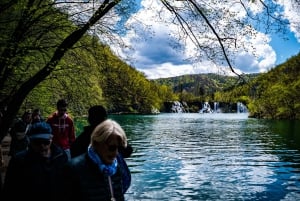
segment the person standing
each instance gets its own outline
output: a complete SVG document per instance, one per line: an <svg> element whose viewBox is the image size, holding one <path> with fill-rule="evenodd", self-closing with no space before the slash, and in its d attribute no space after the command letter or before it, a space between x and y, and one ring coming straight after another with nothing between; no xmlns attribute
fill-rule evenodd
<svg viewBox="0 0 300 201"><path fill-rule="evenodd" d="M3 189L3 196L1 197L1 201L17 200L21 198L25 200L38 201L42 200L45 201L54 201L61 200L63 192L63 178L62 174L64 165L68 162L68 158L65 152L59 147L52 143L52 130L49 124L42 122L37 122L31 126L28 134L30 141L28 149L18 153L10 158L4 180Z"/></svg>
<svg viewBox="0 0 300 201"><path fill-rule="evenodd" d="M31 122L32 124L38 122L44 121L44 119L42 117L40 109L36 108L37 109L34 109L32 113Z"/></svg>
<svg viewBox="0 0 300 201"><path fill-rule="evenodd" d="M71 155L70 150L71 145L74 141L76 136L75 135L75 129L73 120L67 113L67 107L68 105L65 99L61 99L57 101L57 111L55 112L50 116L49 115L48 119L45 121L51 125L53 134L53 143L59 146L67 153L69 160L71 159Z"/></svg>
<svg viewBox="0 0 300 201"><path fill-rule="evenodd" d="M127 138L125 132L118 123L108 118L98 125L93 131L91 137L91 141L85 153L71 159L66 165L64 171L64 187L65 191L64 196L64 201L84 201L88 200L115 201L124 201L124 195L130 186L131 180L131 174L129 169L122 157L118 153L119 147L125 148L127 145Z"/></svg>
<svg viewBox="0 0 300 201"><path fill-rule="evenodd" d="M13 126L10 132L11 140L10 148L9 153L10 156L14 155L19 152L27 149L29 143L29 139L28 138L27 133L30 127L31 123L31 112L27 111L22 115L22 116Z"/></svg>
<svg viewBox="0 0 300 201"><path fill-rule="evenodd" d="M72 158L82 154L86 152L91 140L91 135L95 127L100 123L107 119L107 112L105 108L103 106L99 105L95 105L95 106L90 107L88 111L88 121L89 125L84 127L84 128L83 132L78 135L73 143L72 142L71 149L71 156Z"/></svg>

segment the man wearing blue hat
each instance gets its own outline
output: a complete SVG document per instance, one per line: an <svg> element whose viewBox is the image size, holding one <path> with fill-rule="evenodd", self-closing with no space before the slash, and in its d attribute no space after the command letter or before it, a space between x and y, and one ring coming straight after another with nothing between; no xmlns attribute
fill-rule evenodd
<svg viewBox="0 0 300 201"><path fill-rule="evenodd" d="M28 134L30 141L28 149L18 153L14 156L12 156L9 162L5 177L3 189L4 200L13 200L21 197L23 199L32 201L37 200L50 201L59 200L63 189L61 188L62 180L62 168L68 160L66 153L59 147L52 143L52 130L50 125L45 122L39 122L32 125Z"/></svg>

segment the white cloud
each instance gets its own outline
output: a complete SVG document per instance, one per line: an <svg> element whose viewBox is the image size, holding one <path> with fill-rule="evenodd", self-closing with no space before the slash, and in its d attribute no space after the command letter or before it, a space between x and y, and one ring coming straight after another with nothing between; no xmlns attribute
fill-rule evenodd
<svg viewBox="0 0 300 201"><path fill-rule="evenodd" d="M295 35L295 36L300 44L300 17L299 13L300 7L300 3L299 1L291 0L279 0L278 3L283 6L284 10L283 14L286 19L290 22L290 29Z"/></svg>

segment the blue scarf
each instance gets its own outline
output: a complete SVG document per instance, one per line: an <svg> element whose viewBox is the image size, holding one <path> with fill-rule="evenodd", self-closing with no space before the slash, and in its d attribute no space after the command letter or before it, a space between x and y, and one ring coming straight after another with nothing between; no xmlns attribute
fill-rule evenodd
<svg viewBox="0 0 300 201"><path fill-rule="evenodd" d="M89 145L88 150L88 156L90 157L92 161L98 165L100 171L104 173L105 175L110 176L114 175L115 174L117 170L117 167L118 163L116 158L111 165L105 165L95 151L91 145Z"/></svg>

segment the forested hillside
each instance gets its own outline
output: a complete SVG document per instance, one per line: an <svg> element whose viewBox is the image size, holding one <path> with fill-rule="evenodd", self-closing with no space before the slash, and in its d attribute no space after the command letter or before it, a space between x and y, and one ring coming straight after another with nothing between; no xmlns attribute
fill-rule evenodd
<svg viewBox="0 0 300 201"><path fill-rule="evenodd" d="M175 93L179 96L181 101L188 102L192 102L196 101L200 102L207 101L214 101L231 103L234 102L242 102L247 106L250 113L250 116L259 118L280 119L300 119L300 53L282 64L277 66L268 72L260 74L253 74L243 75L243 80L242 81L236 77L211 74L186 75L169 78L163 78L155 80L154 81L159 84L163 84L171 87Z"/></svg>
<svg viewBox="0 0 300 201"><path fill-rule="evenodd" d="M206 74L202 74L184 75L175 77L167 78L160 78L153 81L159 84L163 84L169 86L173 89L174 93L181 94L183 93L191 95L189 96L194 98L192 99L197 99L201 101L215 101L214 95L216 92L220 92L229 91L240 85L245 82L249 82L260 74L252 74L242 75L242 79L235 76L228 76L210 73ZM191 100L184 99L184 101L189 101Z"/></svg>
<svg viewBox="0 0 300 201"><path fill-rule="evenodd" d="M263 74L258 77L254 81L250 83L249 88L249 95L252 101L249 103L249 107L253 116L256 117L268 118L277 119L300 119L300 53L296 56L292 57L284 63L271 70L267 73Z"/></svg>

